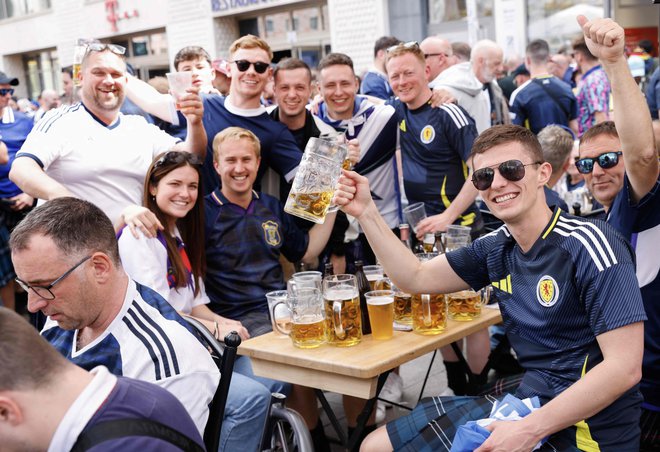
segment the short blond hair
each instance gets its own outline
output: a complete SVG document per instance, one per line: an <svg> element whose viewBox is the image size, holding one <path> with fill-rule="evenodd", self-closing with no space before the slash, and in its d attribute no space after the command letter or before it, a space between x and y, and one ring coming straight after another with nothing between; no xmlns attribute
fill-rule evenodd
<svg viewBox="0 0 660 452"><path fill-rule="evenodd" d="M254 151L257 158L260 158L260 140L254 133L246 129L239 127L229 127L218 133L214 138L212 143L213 153L213 157L216 164L219 160L219 150L221 145L226 141L240 141L241 139L245 139L249 141Z"/></svg>
<svg viewBox="0 0 660 452"><path fill-rule="evenodd" d="M386 56L386 64L393 58L401 56L405 54L409 53L415 56L422 64L426 65L426 61L424 56L424 52L420 48L419 44L415 43L401 43L388 50Z"/></svg>
<svg viewBox="0 0 660 452"><path fill-rule="evenodd" d="M264 40L257 36L249 34L244 36L243 36L232 43L229 50L231 55L240 49L249 49L258 48L263 50L267 52L269 59L269 63L273 58L273 53L268 43Z"/></svg>

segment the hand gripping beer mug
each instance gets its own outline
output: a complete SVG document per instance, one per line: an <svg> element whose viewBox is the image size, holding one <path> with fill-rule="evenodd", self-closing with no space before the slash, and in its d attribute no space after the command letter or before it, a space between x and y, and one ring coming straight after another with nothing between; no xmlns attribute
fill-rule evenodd
<svg viewBox="0 0 660 452"><path fill-rule="evenodd" d="M287 304L291 313L291 331L287 333L276 323L276 328L283 334L287 334L291 337L294 346L301 348L316 348L326 342L326 334L323 305L323 301L320 290L316 288L312 288L302 287L295 290L292 295L291 292L287 299Z"/></svg>
<svg viewBox="0 0 660 452"><path fill-rule="evenodd" d="M433 335L442 333L445 330L447 321L447 304L445 295L441 294L413 294L411 301L412 324L414 332L423 335ZM416 255L420 261L424 262L430 260L438 255L437 253L421 253Z"/></svg>
<svg viewBox="0 0 660 452"><path fill-rule="evenodd" d="M448 295L448 311L451 319L457 321L471 321L480 316L482 306L488 303L491 290L491 286L487 286L479 291L469 290L465 290Z"/></svg>
<svg viewBox="0 0 660 452"><path fill-rule="evenodd" d="M346 347L358 344L362 337L362 329L360 301L355 275L345 274L327 276L323 281L323 292L328 340L331 345Z"/></svg>
<svg viewBox="0 0 660 452"><path fill-rule="evenodd" d="M347 154L347 146L331 139L311 137L308 142L299 166L284 208L286 212L319 224L324 223L338 179L341 173L342 164Z"/></svg>
<svg viewBox="0 0 660 452"><path fill-rule="evenodd" d="M383 340L391 339L393 336L393 314L394 292L390 290L375 290L366 293L365 296L367 303L369 318L372 330L372 335L374 339Z"/></svg>

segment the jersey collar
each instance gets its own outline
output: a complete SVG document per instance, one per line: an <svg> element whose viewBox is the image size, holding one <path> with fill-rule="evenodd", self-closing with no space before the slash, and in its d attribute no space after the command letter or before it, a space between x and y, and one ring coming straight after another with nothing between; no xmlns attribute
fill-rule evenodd
<svg viewBox="0 0 660 452"><path fill-rule="evenodd" d="M120 125L121 117L121 113L118 112L116 119L111 124L107 124L98 117L90 110L85 106L84 102L81 102L81 104L91 117L101 125L106 128L110 130L114 129Z"/></svg>

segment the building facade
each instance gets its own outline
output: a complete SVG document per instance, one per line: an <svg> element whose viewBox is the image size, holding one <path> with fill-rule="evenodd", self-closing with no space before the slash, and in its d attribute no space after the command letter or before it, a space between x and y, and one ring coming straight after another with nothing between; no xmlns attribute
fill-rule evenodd
<svg viewBox="0 0 660 452"><path fill-rule="evenodd" d="M35 98L44 89L61 89L60 68L72 64L74 45L78 38L91 38L122 45L128 49L128 60L141 78L146 79L169 71L174 54L186 45L201 45L214 57L227 57L230 43L243 34L252 33L265 38L274 50L276 61L285 56L298 56L313 66L330 51L347 53L354 59L356 70L360 74L372 65L374 40L383 35L394 35L405 41L420 40L429 35L438 34L450 40L472 42L484 38L494 39L502 44L507 55L521 54L529 38L545 37L555 49L569 41L578 31L573 19L576 13L584 12L590 17L611 15L625 26L658 28L658 9L644 0L406 0L52 0L0 0L0 69L21 79L16 95Z"/></svg>

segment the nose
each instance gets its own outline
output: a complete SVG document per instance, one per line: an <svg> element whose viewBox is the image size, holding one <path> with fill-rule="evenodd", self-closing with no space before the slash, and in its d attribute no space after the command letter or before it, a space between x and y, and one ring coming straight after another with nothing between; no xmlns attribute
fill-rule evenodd
<svg viewBox="0 0 660 452"><path fill-rule="evenodd" d="M592 173L594 177L598 177L603 175L606 174L605 170L596 162L594 162L593 169Z"/></svg>
<svg viewBox="0 0 660 452"><path fill-rule="evenodd" d="M47 300L39 296L31 290L28 290L27 293L28 300L27 301L27 308L30 313L37 313L47 305Z"/></svg>
<svg viewBox="0 0 660 452"><path fill-rule="evenodd" d="M492 185L491 183L491 188L500 188L506 186L508 182L508 180L501 175L498 169L494 169L494 175Z"/></svg>

